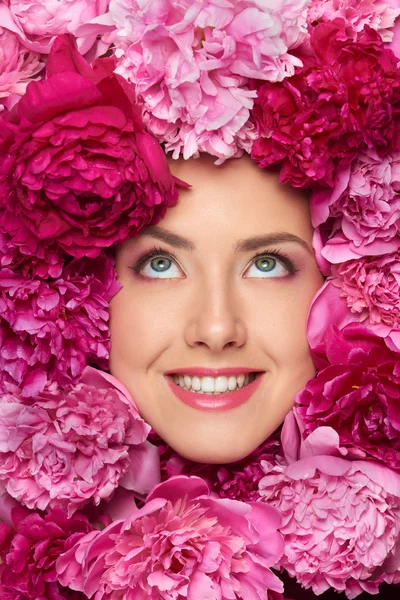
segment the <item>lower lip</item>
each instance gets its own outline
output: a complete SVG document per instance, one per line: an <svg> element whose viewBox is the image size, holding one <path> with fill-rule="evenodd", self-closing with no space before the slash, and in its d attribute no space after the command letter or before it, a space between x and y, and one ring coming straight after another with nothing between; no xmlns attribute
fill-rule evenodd
<svg viewBox="0 0 400 600"><path fill-rule="evenodd" d="M209 411L224 411L232 409L241 405L248 401L260 385L261 381L262 375L258 374L254 381L243 387L237 390L226 393L222 393L217 395L207 394L201 394L189 391L177 385L171 376L167 376L168 384L176 396L187 405L198 410Z"/></svg>

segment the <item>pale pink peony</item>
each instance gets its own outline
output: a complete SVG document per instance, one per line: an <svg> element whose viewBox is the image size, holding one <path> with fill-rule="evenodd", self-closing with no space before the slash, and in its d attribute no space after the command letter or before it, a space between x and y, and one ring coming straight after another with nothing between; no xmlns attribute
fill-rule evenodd
<svg viewBox="0 0 400 600"><path fill-rule="evenodd" d="M321 251L322 256L331 263L338 263L368 255L378 255L396 251L400 246L400 153L390 154L383 157L379 156L372 149L365 153L361 153L349 166L336 168L333 189L325 188L313 194L311 200L311 211L313 223L315 227L328 221L330 234Z"/></svg>
<svg viewBox="0 0 400 600"><path fill-rule="evenodd" d="M0 21L4 26L18 34L26 48L45 54L49 53L55 38L59 35L67 33L75 34L80 26L93 23L93 27L88 30L85 35L80 35L77 40L79 50L83 54L91 51L94 57L103 53L109 47L97 41L97 35L102 32L102 26L96 24L108 10L109 0L4 0L4 5L0 7Z"/></svg>
<svg viewBox="0 0 400 600"><path fill-rule="evenodd" d="M58 559L56 566L60 583L84 592L90 598L94 593L96 600L160 599L169 600L200 600L246 598L256 600L278 598L283 590L283 584L269 569L281 558L282 540L277 530L280 516L272 507L257 503L247 504L232 500L215 499L210 496L208 487L200 478L179 476L162 483L152 491L142 509L112 523L105 530L90 533Z"/></svg>
<svg viewBox="0 0 400 600"><path fill-rule="evenodd" d="M11 269L3 268L0 274L0 393L7 382L20 386L23 397L33 396L42 391L48 381L55 381L61 384L76 383L88 361L106 367L110 349L109 312L109 301L121 288L116 279L114 259L105 255L101 255L95 259L78 259L69 263L64 269L61 277L55 280L45 280L27 277Z"/></svg>
<svg viewBox="0 0 400 600"><path fill-rule="evenodd" d="M107 374L88 367L77 385L60 388L55 384L51 384L31 402L24 400L16 389L0 398L0 478L10 495L31 509L45 510L57 506L67 510L70 515L89 502L96 504L110 497L119 485L135 491L141 495L147 493L159 480L159 460L156 448L146 441L150 428L140 417L127 390L114 378Z"/></svg>
<svg viewBox="0 0 400 600"><path fill-rule="evenodd" d="M116 55L119 61L117 71L134 84L150 130L160 141L166 142L166 148L176 159L180 153L186 158L205 152L217 156L220 162L226 158L240 156L244 150L249 151L255 135L252 125L248 121L256 92L249 89L250 78L271 81L279 81L292 74L301 61L289 52L306 38L306 20L308 0L279 0L273 3L256 0L202 0L198 2L166 0L144 3L133 0L110 0L110 11L117 30L114 40Z"/></svg>
<svg viewBox="0 0 400 600"><path fill-rule="evenodd" d="M400 13L400 8L392 5L395 0L355 0L312 0L309 8L308 19L309 24L314 25L318 22L339 18L343 19L357 31L361 31L366 25L378 31L385 42L392 42L393 34L392 29L395 23L396 18Z"/></svg>
<svg viewBox="0 0 400 600"><path fill-rule="evenodd" d="M266 475L260 482L260 494L269 506L274 506L281 512L282 524L280 530L284 537L285 547L283 557L280 564L306 588L311 588L318 596L330 587L340 592L345 591L347 598L354 598L364 591L377 595L380 582L400 583L400 475L377 463L362 461L353 462L343 458L339 446L339 435L330 427L321 427L300 443L300 435L291 412L285 423L282 440L285 457L280 465L263 464Z"/></svg>
<svg viewBox="0 0 400 600"><path fill-rule="evenodd" d="M11 108L25 92L27 84L32 80L36 79L44 67L40 54L29 51L22 45L17 35L7 29L0 27L0 111Z"/></svg>

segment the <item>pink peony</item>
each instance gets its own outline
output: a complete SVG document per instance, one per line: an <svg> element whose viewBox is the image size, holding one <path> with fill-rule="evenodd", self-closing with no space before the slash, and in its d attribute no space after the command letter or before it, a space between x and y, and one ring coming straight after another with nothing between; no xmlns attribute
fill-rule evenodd
<svg viewBox="0 0 400 600"><path fill-rule="evenodd" d="M166 0L144 3L133 0L110 0L110 11L116 26L114 41L118 63L117 71L134 84L149 130L161 141L166 142L166 149L172 151L175 159L181 152L186 159L204 152L217 156L220 162L227 158L240 156L244 150L249 151L255 135L248 121L256 92L249 89L250 79L277 81L292 74L301 61L289 52L306 37L306 20L308 0L278 0L274 3L255 0L241 0L234 2L227 0L202 0L198 2Z"/></svg>
<svg viewBox="0 0 400 600"><path fill-rule="evenodd" d="M391 31L394 26L396 18L400 13L399 7L392 6L394 0L357 0L357 3L353 0L312 0L309 8L308 19L310 25L314 25L322 21L333 20L337 18L343 19L357 31L361 31L366 25L379 32L382 38L386 42L390 42L393 37L393 32Z"/></svg>
<svg viewBox="0 0 400 600"><path fill-rule="evenodd" d="M297 187L310 187L320 182L325 186L334 186L334 172L338 165L348 165L363 149L374 146L379 154L397 151L398 131L393 115L400 103L400 70L397 65L397 60L391 51L386 49L378 33L368 28L358 33L350 27L343 29L343 21L338 19L332 22L321 23L313 29L310 42L312 55L305 59L305 66L297 71L296 75L280 83L264 83L259 89L254 111L254 117L260 136L253 145L252 157L263 168L277 163L282 164L280 179ZM383 224L383 236L387 235L388 224Z"/></svg>
<svg viewBox="0 0 400 600"><path fill-rule="evenodd" d="M141 495L147 493L159 480L159 462L157 450L145 441L150 428L140 417L126 389L111 376L88 367L85 371L79 384L61 389L52 383L32 401L25 401L16 390L2 396L0 402L0 478L10 495L29 508L44 510L57 506L67 510L71 514L89 502L98 505L102 499L108 499L119 485L135 491Z"/></svg>
<svg viewBox="0 0 400 600"><path fill-rule="evenodd" d="M262 464L266 475L260 482L260 493L266 503L277 508L283 517L280 530L284 537L285 548L280 564L306 588L311 588L318 596L329 588L345 593L348 598L355 598L363 591L377 595L379 583L386 582L391 584L400 582L400 475L381 465L371 462L345 460L339 447L339 437L332 428L321 427L300 443L300 437L291 412L285 423L281 439L286 458L279 465Z"/></svg>
<svg viewBox="0 0 400 600"><path fill-rule="evenodd" d="M373 325L383 325L400 330L400 250L395 253L388 254L378 257L365 257L358 260L352 260L339 265L334 265L332 269L333 279L332 284L341 290L341 296L345 298L348 306L352 312L357 313L361 320Z"/></svg>
<svg viewBox="0 0 400 600"><path fill-rule="evenodd" d="M279 523L278 513L271 507L258 503L245 504L237 501L211 498L206 483L197 477L180 476L169 480L154 489L142 509L111 524L102 531L89 533L59 559L56 566L59 580L62 584L83 592L89 597L96 593L96 600L159 599L170 600L187 599L192 600L248 598L264 600L280 597L284 585L269 569L281 558L282 540L277 530Z"/></svg>
<svg viewBox="0 0 400 600"><path fill-rule="evenodd" d="M55 509L50 513L42 517L38 513L14 514L14 528L9 527L7 535L0 540L0 592L2 600L85 600L84 596L63 588L58 584L55 566L56 560L68 545L76 542L83 536L93 529L85 516L77 514L70 518L60 509Z"/></svg>
<svg viewBox="0 0 400 600"><path fill-rule="evenodd" d="M348 323L340 332L336 326L325 326L325 340L313 349L316 366L319 370L317 377L309 381L303 390L296 397L296 410L307 434L322 426L330 426L338 432L341 445L347 448L356 456L376 458L395 470L400 470L400 413L399 409L400 391L400 352L394 352L387 347L384 340L358 323Z"/></svg>
<svg viewBox="0 0 400 600"><path fill-rule="evenodd" d="M343 329L347 324L356 322L368 326L369 330L379 337L384 338L387 346L392 350L400 352L400 330L397 306L399 302L396 290L397 253L393 255L385 255L379 258L363 259L359 261L349 261L339 266L340 272L334 267L335 273L340 276L327 280L314 298L309 311L307 326L307 334L310 345L313 349L323 342L326 330L331 324ZM356 280L350 279L353 274ZM388 271L392 268L393 272Z"/></svg>
<svg viewBox="0 0 400 600"><path fill-rule="evenodd" d="M82 24L93 24L91 30L85 35L78 37L77 42L81 55L91 51L93 56L102 54L109 47L97 42L97 34L103 29L96 24L106 12L109 4L109 0L4 0L4 6L0 6L0 22L6 27L18 34L26 48L45 54L49 53L57 35L69 33L74 35Z"/></svg>
<svg viewBox="0 0 400 600"><path fill-rule="evenodd" d="M101 250L138 233L149 224L157 222L165 213L166 207L177 203L177 192L164 153L154 138L145 132L143 123L130 99L131 91L124 80L113 74L114 62L110 59L99 59L92 69L78 53L71 37L61 36L57 41L47 63L48 77L46 81L30 83L26 94L0 125L0 226L7 232L15 231L15 219L20 220L38 240L54 241L68 254L78 258L83 256L96 257Z"/></svg>
<svg viewBox="0 0 400 600"><path fill-rule="evenodd" d="M332 189L322 189L314 193L311 200L311 213L314 226L327 222L329 237L321 251L323 257L332 263L337 263L367 255L378 255L398 250L400 245L400 152L381 157L373 150L360 154L349 166L338 167L335 173ZM337 231L341 240L344 238L345 246L336 244Z"/></svg>
<svg viewBox="0 0 400 600"><path fill-rule="evenodd" d="M52 281L25 277L10 269L3 268L0 273L0 392L7 382L20 386L23 397L33 396L42 391L48 381L55 381L61 384L77 382L88 361L106 367L110 349L109 312L109 302L121 287L116 278L114 259L105 255L101 255L95 259L77 259L66 265L60 278Z"/></svg>
<svg viewBox="0 0 400 600"><path fill-rule="evenodd" d="M44 67L44 65L39 54L27 50L21 43L17 35L7 29L0 27L0 113L4 108L11 109L24 93L29 82L37 78Z"/></svg>

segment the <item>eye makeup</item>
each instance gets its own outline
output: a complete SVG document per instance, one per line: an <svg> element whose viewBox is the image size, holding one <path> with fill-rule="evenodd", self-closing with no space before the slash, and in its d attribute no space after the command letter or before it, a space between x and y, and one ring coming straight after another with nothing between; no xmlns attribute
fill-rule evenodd
<svg viewBox="0 0 400 600"><path fill-rule="evenodd" d="M147 281L160 280L160 278L144 276L141 272L145 265L155 257L164 257L174 262L179 266L179 262L175 256L170 252L161 247L153 246L137 259L137 261L129 268L134 272L136 276ZM294 276L299 270L289 256L280 250L276 249L266 249L251 258L250 264L246 266L246 270L258 260L264 257L271 257L283 265L288 272L288 276Z"/></svg>

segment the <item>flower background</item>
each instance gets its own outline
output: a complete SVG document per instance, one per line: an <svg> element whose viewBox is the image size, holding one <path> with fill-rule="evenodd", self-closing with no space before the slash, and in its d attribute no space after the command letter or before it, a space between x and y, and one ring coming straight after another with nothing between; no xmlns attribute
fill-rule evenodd
<svg viewBox="0 0 400 600"><path fill-rule="evenodd" d="M219 599L243 598L247 600L290 598L396 596L400 579L400 322L399 318L400 160L400 3L396 0L280 0L274 3L257 0L181 0L0 0L0 597L5 600L77 600L110 598ZM125 387L106 372L110 344L108 302L118 292L112 247L157 222L177 202L180 183L171 176L164 152L195 158L202 151L213 155L217 164L248 152L261 168L278 168L281 182L310 189L315 253L326 281L310 308L306 329L317 373L297 396L283 427L242 462L217 466L193 464L176 454L144 423Z"/></svg>

